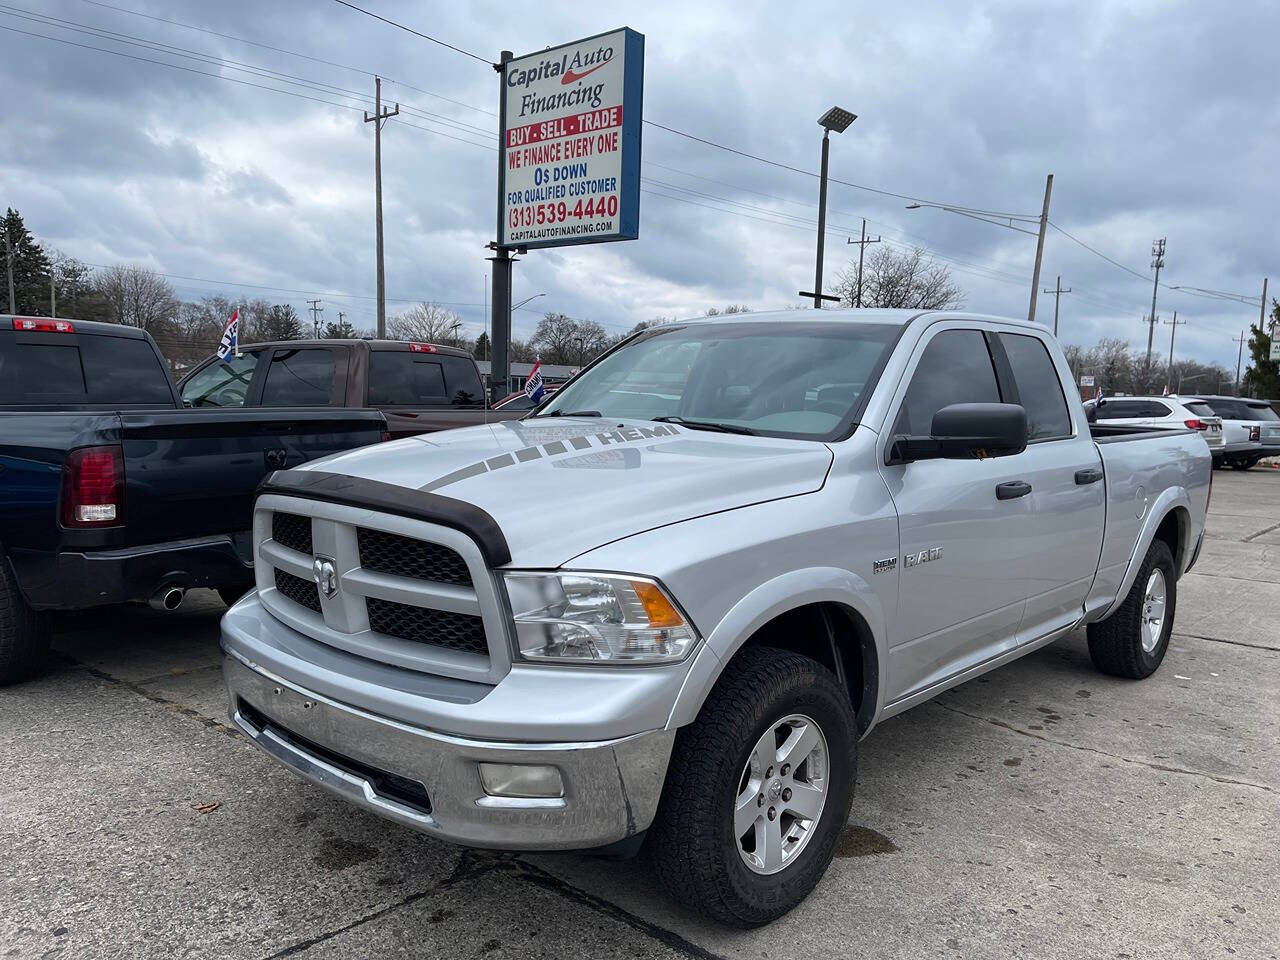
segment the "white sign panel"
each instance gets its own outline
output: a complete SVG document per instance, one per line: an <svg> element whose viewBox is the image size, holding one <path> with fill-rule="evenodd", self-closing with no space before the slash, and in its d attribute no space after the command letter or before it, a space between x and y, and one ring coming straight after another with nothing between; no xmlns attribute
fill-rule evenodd
<svg viewBox="0 0 1280 960"><path fill-rule="evenodd" d="M505 68L501 109L502 161L499 213L499 236L503 247L535 247L630 239L638 237L640 152L643 82L643 36L626 28L508 61Z"/></svg>
<svg viewBox="0 0 1280 960"><path fill-rule="evenodd" d="M1280 338L1273 338L1270 345L1269 361L1280 361Z"/></svg>
<svg viewBox="0 0 1280 960"><path fill-rule="evenodd" d="M1082 375L1080 378L1080 387L1095 387L1095 377L1091 375Z"/></svg>

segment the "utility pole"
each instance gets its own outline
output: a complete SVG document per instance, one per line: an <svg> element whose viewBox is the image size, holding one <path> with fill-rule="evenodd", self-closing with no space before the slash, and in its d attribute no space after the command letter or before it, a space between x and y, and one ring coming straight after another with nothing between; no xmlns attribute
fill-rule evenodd
<svg viewBox="0 0 1280 960"><path fill-rule="evenodd" d="M1030 322L1035 322L1037 295L1039 290L1040 276L1044 246L1048 222L1048 218L1054 175L1050 173L1047 177L1043 203L1042 214L1040 218L1036 253L1034 265L1030 300L1028 318Z"/></svg>
<svg viewBox="0 0 1280 960"><path fill-rule="evenodd" d="M16 314L14 281L13 276L13 259L12 240L8 226L6 225L5 232L9 309L9 314Z"/></svg>
<svg viewBox="0 0 1280 960"><path fill-rule="evenodd" d="M1243 330L1238 338L1233 338L1233 341L1239 343L1237 368L1235 382L1235 395L1240 397L1240 379L1243 345L1247 341L1246 332Z"/></svg>
<svg viewBox="0 0 1280 960"><path fill-rule="evenodd" d="M1062 294L1072 292L1070 288L1061 288L1061 275L1057 276L1055 289L1051 290L1047 288L1042 291L1047 294L1052 292L1055 296L1055 300L1054 321L1053 330L1055 337L1058 335L1059 325L1059 312L1060 298Z"/></svg>
<svg viewBox="0 0 1280 960"><path fill-rule="evenodd" d="M1177 318L1177 312L1175 309L1172 321L1164 321L1166 324L1171 326L1171 333L1168 369L1168 380L1171 385L1173 373L1174 344L1176 333L1176 329L1178 325L1185 325L1188 321L1179 321Z"/></svg>
<svg viewBox="0 0 1280 960"><path fill-rule="evenodd" d="M878 236L873 239L868 238L866 232L866 219L862 218L861 240L848 239L846 244L859 244L859 250L858 269L857 276L855 302L855 307L862 308L863 268L865 247L869 244L881 242L882 238Z"/></svg>
<svg viewBox="0 0 1280 960"><path fill-rule="evenodd" d="M319 299L305 301L310 304L310 310L312 314L313 324L313 339L319 339L319 314L323 312L322 301Z"/></svg>
<svg viewBox="0 0 1280 960"><path fill-rule="evenodd" d="M383 110L381 98L381 78L375 75L375 110L372 116L365 110L364 117L365 123L373 122L375 126L375 198L376 214L377 334L378 338L385 338L385 289L381 165L381 130L387 119L400 113L398 102L393 110Z"/></svg>
<svg viewBox="0 0 1280 960"><path fill-rule="evenodd" d="M1266 310L1266 303L1268 283L1268 278L1264 277L1261 300L1259 327L1260 331L1265 326Z"/></svg>
<svg viewBox="0 0 1280 960"><path fill-rule="evenodd" d="M1149 334L1146 358L1146 366L1150 369L1155 324L1157 323L1156 306L1160 271L1164 264L1164 259L1166 239L1162 238L1153 243L1152 250L1152 266L1155 272L1154 277L1151 312L1148 318L1149 326Z"/></svg>
<svg viewBox="0 0 1280 960"><path fill-rule="evenodd" d="M490 259L493 264L491 279L492 288L491 315L491 353L490 396L492 403L506 396L509 379L510 362L512 265L514 261L509 250L501 245L503 198L500 193L503 176L504 150L498 150L497 207L496 239L488 247L494 252ZM499 98L506 96L505 80L507 65L514 55L511 51L503 50L494 68L499 76Z"/></svg>

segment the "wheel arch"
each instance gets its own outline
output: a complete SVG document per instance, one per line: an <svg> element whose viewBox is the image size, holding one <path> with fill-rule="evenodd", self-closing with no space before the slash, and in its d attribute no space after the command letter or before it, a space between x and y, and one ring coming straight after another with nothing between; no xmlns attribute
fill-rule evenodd
<svg viewBox="0 0 1280 960"><path fill-rule="evenodd" d="M1168 543L1175 562L1175 569L1180 579L1190 555L1192 535L1191 500L1184 487L1174 487L1163 491L1148 512L1135 544L1123 579L1113 601L1099 620L1108 618L1123 601L1131 589L1151 544L1158 537Z"/></svg>
<svg viewBox="0 0 1280 960"><path fill-rule="evenodd" d="M879 599L866 581L847 570L835 568L813 568L790 572L760 585L741 599L709 634L681 688L667 723L672 728L692 723L729 662L742 650L752 646L778 646L819 660L845 682L856 715L859 734L865 734L878 718L884 698L887 657L884 616Z"/></svg>

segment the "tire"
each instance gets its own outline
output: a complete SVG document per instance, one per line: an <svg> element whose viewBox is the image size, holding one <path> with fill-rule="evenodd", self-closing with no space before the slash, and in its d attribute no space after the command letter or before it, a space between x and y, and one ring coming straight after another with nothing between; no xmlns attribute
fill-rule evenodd
<svg viewBox="0 0 1280 960"><path fill-rule="evenodd" d="M219 586L216 590L221 599L227 607L231 606L248 592L251 588L247 586Z"/></svg>
<svg viewBox="0 0 1280 960"><path fill-rule="evenodd" d="M676 900L723 924L740 928L756 927L783 916L811 893L829 866L851 805L856 774L857 723L845 689L831 672L805 656L761 646L744 650L731 661L694 722L677 734L657 815L649 831L648 851L660 880ZM799 797L813 778L825 781L825 796L819 808L810 803L814 818L797 818L791 807L792 785ZM802 744L816 743L818 749L785 769L777 738L779 729ZM754 838L769 830L773 823L784 843L771 849L790 852L769 858L770 847L744 852ZM735 801L746 796L742 814L755 822L740 835L735 835ZM776 762L772 776L757 781L755 769L772 756ZM748 855L777 867L768 874L747 865ZM810 824L799 839L787 836L807 820ZM747 792L758 792L754 805ZM825 779L821 752L825 744ZM809 723L819 732L816 741Z"/></svg>
<svg viewBox="0 0 1280 960"><path fill-rule="evenodd" d="M1233 461L1230 461L1230 465L1233 469L1242 471L1250 469L1258 461L1250 460L1237 460Z"/></svg>
<svg viewBox="0 0 1280 960"><path fill-rule="evenodd" d="M12 571L5 557L0 554L0 685L14 683L37 673L44 663L49 649L49 635L46 618L30 608L21 594Z"/></svg>
<svg viewBox="0 0 1280 960"><path fill-rule="evenodd" d="M1131 589L1117 610L1105 620L1088 626L1088 647L1094 664L1102 673L1134 679L1145 679L1157 670L1166 655L1175 614L1177 585L1173 555L1163 540L1155 540L1150 547ZM1158 579L1162 578L1164 598L1158 631L1148 630L1148 587Z"/></svg>

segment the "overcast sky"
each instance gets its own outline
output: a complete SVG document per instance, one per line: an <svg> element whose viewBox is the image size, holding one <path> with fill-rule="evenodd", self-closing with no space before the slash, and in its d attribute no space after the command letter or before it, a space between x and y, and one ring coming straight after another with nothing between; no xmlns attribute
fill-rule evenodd
<svg viewBox="0 0 1280 960"><path fill-rule="evenodd" d="M828 3L437 3L361 0L360 5L489 59L505 48L521 54L625 25L646 37L644 115L650 120L812 172L819 166L819 115L836 103L860 116L832 145L832 177L927 200L1038 215L1046 172L1056 174L1050 220L1139 275L1130 275L1050 229L1041 287L1062 275L1062 339L1087 344L1109 334L1145 347L1152 239L1168 237L1164 282L1258 296L1264 274L1279 289L1280 88L1274 58L1280 11L1276 2ZM424 298L451 305L479 333L487 287L485 249L495 222L497 80L489 66L326 0L17 0L0 8L4 124L0 140L0 202L18 208L37 237L90 264L139 263L168 274L180 295L262 296L303 309L310 296L362 327L374 324L373 134L350 90L371 100L375 70L393 81L383 91L406 108L385 129L383 148L388 313ZM527 336L547 308L594 320L616 333L654 315L685 316L734 301L759 309L787 306L812 284L818 181L645 126L640 240L533 252L515 267L515 298L546 293L518 315L516 335ZM1035 237L838 184L830 192L827 280L846 265L862 216L887 244L919 244L948 259L971 310L1025 317ZM1235 335L1257 317L1257 308L1161 288L1157 312L1165 320L1178 310L1178 353L1235 367ZM122 42L161 44L328 86L324 91ZM13 32L21 30L187 68L177 69ZM228 77L344 105L339 107L229 81ZM1052 324L1053 298L1042 295L1037 318ZM1157 352L1168 355L1169 326L1156 333ZM90 27L118 33L117 41L74 31ZM34 23L32 13L65 21Z"/></svg>

